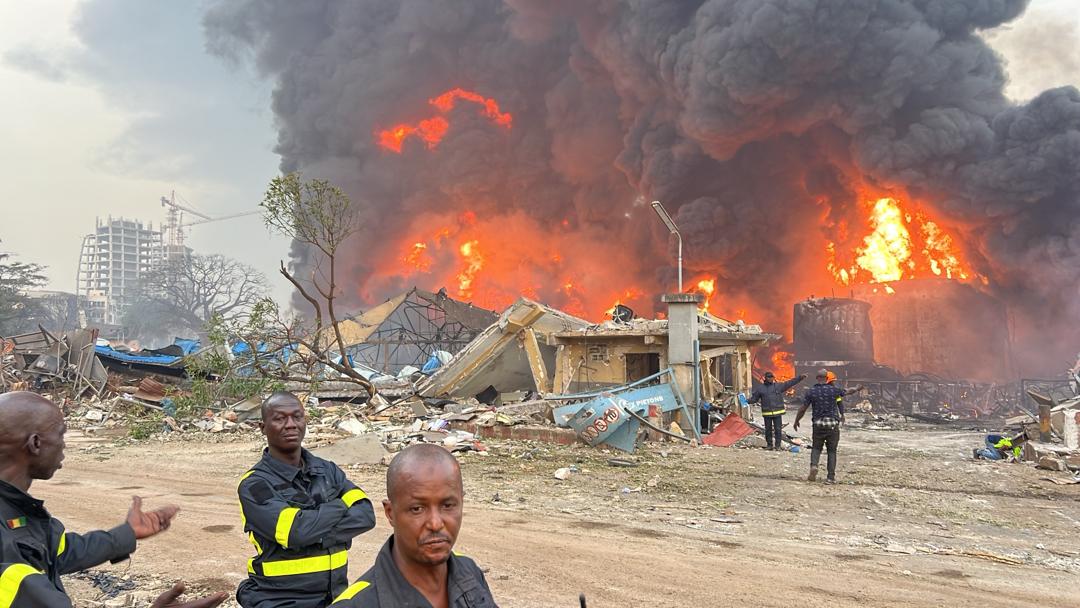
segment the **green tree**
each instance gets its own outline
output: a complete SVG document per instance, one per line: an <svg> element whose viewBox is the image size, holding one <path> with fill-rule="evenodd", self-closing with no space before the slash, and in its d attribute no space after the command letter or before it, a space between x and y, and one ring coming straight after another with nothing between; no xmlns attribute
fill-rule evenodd
<svg viewBox="0 0 1080 608"><path fill-rule="evenodd" d="M337 254L342 244L356 232L358 225L349 197L340 189L327 181L318 179L304 180L299 173L291 173L272 180L261 203L267 227L293 239L294 243L304 244L313 254L306 276L296 276L281 260L279 270L310 306L310 315L295 315L287 319L272 301L264 301L243 327L236 330L252 348L261 347L267 355L264 360L255 356L255 367L262 373L284 380L310 381L328 371L334 371L344 380L359 384L374 397L375 387L349 364L335 308L335 301L340 293L337 277Z"/></svg>
<svg viewBox="0 0 1080 608"><path fill-rule="evenodd" d="M32 316L34 308L32 300L26 296L26 290L40 287L46 284L47 278L43 273L46 268L42 265L17 261L13 254L0 252L0 335L13 335L28 330L26 326Z"/></svg>

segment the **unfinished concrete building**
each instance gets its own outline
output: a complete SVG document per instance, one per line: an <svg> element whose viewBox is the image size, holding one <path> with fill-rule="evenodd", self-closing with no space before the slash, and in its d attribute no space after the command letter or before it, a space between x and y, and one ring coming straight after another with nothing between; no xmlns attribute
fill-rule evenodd
<svg viewBox="0 0 1080 608"><path fill-rule="evenodd" d="M95 231L84 238L78 269L78 297L88 325L95 326L116 326L120 324L126 307L132 300L139 286L139 282L150 268L160 261L163 254L161 233L153 228L153 223L145 224L141 221L110 217L105 220L97 218Z"/></svg>

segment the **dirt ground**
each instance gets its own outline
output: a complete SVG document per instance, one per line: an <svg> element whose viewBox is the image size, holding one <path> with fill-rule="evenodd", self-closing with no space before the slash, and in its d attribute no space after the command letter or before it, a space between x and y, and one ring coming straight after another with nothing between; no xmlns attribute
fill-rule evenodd
<svg viewBox="0 0 1080 608"><path fill-rule="evenodd" d="M981 442L981 434L970 430L912 427L896 430L846 428L841 441L839 485L807 484L808 454L733 448L696 448L657 443L635 453L636 468L610 467L607 459L620 455L590 448L516 442L489 443L489 455L462 455L467 509L457 548L484 567L498 603L505 608L578 607L578 593L585 593L589 607L818 606L988 606L1005 602L1014 606L1069 607L1080 605L1080 485L1056 486L1040 478L1065 475L1024 466L971 461L971 448ZM36 483L32 490L70 530L81 531L119 523L134 493L152 505L176 502L184 509L170 531L142 543L130 562L97 568L91 576L67 577L66 582L79 607L146 605L145 598L180 578L199 590L234 590L253 551L241 533L235 488L238 477L260 456L258 436L224 438L220 435L119 445L83 437L72 431L65 466L52 481ZM380 512L377 529L358 538L351 552L350 579L365 570L390 531ZM376 499L384 495L384 466L348 468L349 476ZM126 580L139 586L110 600L101 589ZM578 469L567 481L553 479L554 470L573 465Z"/></svg>

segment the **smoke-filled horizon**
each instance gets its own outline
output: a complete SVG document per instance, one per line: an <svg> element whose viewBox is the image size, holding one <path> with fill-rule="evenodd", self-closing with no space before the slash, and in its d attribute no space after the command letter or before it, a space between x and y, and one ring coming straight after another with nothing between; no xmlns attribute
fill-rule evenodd
<svg viewBox="0 0 1080 608"><path fill-rule="evenodd" d="M702 280L715 280L712 311L788 332L792 303L813 294L846 293L837 268L854 270L870 245L872 201L895 197L916 249L903 278L937 273L954 255L958 276L1004 300L1015 324L1015 357L1020 373L1056 373L1080 347L1080 93L1073 86L1049 90L1022 106L1006 101L1002 60L976 33L1014 20L1028 5L1021 0L670 0L366 0L345 3L244 0L216 5L204 20L213 51L253 62L276 83L273 100L282 170L332 179L357 201L364 227L348 250L345 298L356 305L374 303L415 283L497 309L522 294L594 319L617 299L647 314L657 294L675 288L674 250L647 201L662 200L682 228L688 288ZM478 94L445 108L434 99L458 88ZM418 129L398 131L398 150L380 143L380 132L399 126ZM293 262L302 266L307 252L294 245ZM477 97L498 104L498 115L486 110ZM890 249L889 232L880 229L881 248Z"/></svg>

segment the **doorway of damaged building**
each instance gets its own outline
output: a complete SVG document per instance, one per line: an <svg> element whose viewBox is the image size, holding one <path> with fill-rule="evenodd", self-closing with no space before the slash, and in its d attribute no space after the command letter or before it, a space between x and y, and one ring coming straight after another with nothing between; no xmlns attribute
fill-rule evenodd
<svg viewBox="0 0 1080 608"><path fill-rule="evenodd" d="M659 353L627 353L625 356L625 382L628 384L660 373L660 357Z"/></svg>
<svg viewBox="0 0 1080 608"><path fill-rule="evenodd" d="M714 379L725 387L731 387L736 385L736 375L737 355L733 353L713 357L709 360L709 373Z"/></svg>

